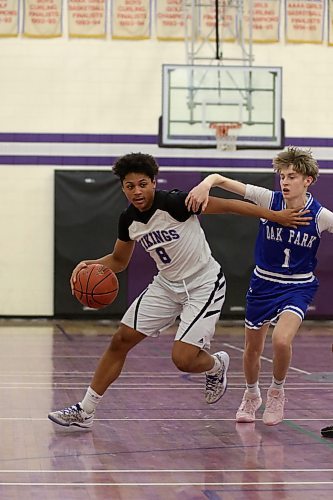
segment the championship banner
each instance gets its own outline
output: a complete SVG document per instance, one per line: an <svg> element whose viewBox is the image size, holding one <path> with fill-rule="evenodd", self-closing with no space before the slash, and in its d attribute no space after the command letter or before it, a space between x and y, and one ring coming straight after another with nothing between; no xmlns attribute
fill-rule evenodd
<svg viewBox="0 0 333 500"><path fill-rule="evenodd" d="M28 37L41 38L52 38L61 36L62 32L62 0L24 0L24 23L23 34Z"/></svg>
<svg viewBox="0 0 333 500"><path fill-rule="evenodd" d="M111 12L112 20L112 38L116 39L141 40L150 38L151 32L151 5L150 0L111 0L112 2Z"/></svg>
<svg viewBox="0 0 333 500"><path fill-rule="evenodd" d="M91 38L106 38L106 0L68 0L68 29L70 37Z"/></svg>
<svg viewBox="0 0 333 500"><path fill-rule="evenodd" d="M185 24L183 4L184 5L183 0L155 0L156 26L156 35L158 40L171 41L182 41L185 37Z"/></svg>
<svg viewBox="0 0 333 500"><path fill-rule="evenodd" d="M333 0L328 0L328 45L333 45Z"/></svg>
<svg viewBox="0 0 333 500"><path fill-rule="evenodd" d="M228 0L221 0L218 2L219 6L218 15L219 37L221 41L232 42L236 40L236 30L237 8L236 4L230 6ZM216 15L215 0L209 0L200 6L200 34L202 38L212 41L216 41Z"/></svg>
<svg viewBox="0 0 333 500"><path fill-rule="evenodd" d="M244 0L243 31L245 40L247 41L251 40L256 43L274 43L279 41L280 21L280 0L268 0L264 1L252 0ZM252 33L250 33L250 26L252 26ZM252 14L251 11L251 5L252 7Z"/></svg>
<svg viewBox="0 0 333 500"><path fill-rule="evenodd" d="M18 0L0 0L0 37L13 37L18 35Z"/></svg>
<svg viewBox="0 0 333 500"><path fill-rule="evenodd" d="M286 41L294 43L323 43L324 19L325 0L307 0L297 1L285 0L285 23Z"/></svg>

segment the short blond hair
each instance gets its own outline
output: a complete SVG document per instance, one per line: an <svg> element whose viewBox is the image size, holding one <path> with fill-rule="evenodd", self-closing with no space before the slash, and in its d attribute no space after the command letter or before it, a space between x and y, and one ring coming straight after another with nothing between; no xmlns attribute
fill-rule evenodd
<svg viewBox="0 0 333 500"><path fill-rule="evenodd" d="M301 149L293 146L288 146L288 148L277 155L273 160L272 164L275 172L280 173L283 169L288 168L291 164L296 172L301 174L305 177L310 176L313 178L312 184L315 183L319 175L319 169L317 161L313 158L312 153L310 149L306 150Z"/></svg>

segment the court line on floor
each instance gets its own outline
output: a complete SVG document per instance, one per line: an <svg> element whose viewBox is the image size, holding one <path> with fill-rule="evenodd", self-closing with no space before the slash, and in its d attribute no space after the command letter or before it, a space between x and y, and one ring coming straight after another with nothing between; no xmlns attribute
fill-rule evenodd
<svg viewBox="0 0 333 500"><path fill-rule="evenodd" d="M320 443L330 447L333 448L333 440L328 440L327 438L323 438L319 435L300 426L295 423L299 419L284 419L282 423L287 426L299 432L300 433L309 437ZM326 422L331 421L331 418L326 420Z"/></svg>
<svg viewBox="0 0 333 500"><path fill-rule="evenodd" d="M141 473L153 474L160 473L170 474L177 473L222 473L245 473L243 472L270 473L280 472L289 473L293 473L297 472L302 473L312 473L333 472L333 468L313 469L286 469L282 468L278 469L265 469L259 468L257 469L102 469L98 470L94 469L85 469L79 470L75 469L71 470L67 469L66 470L56 469L51 470L47 469L16 469L0 470L0 474L9 473L37 473L46 474L50 473L55 474L62 473L67 474L71 473L78 474L120 473L120 474Z"/></svg>
<svg viewBox="0 0 333 500"><path fill-rule="evenodd" d="M141 486L167 487L174 486L222 486L284 486L305 486L328 485L333 485L333 480L331 481L271 481L249 482L184 482L133 482L129 483L103 482L82 482L78 483L68 482L46 482L42 483L34 482L0 482L0 486L54 486L58 487L62 486L81 487L79 488L91 486L95 487L100 486L122 487Z"/></svg>
<svg viewBox="0 0 333 500"><path fill-rule="evenodd" d="M14 376L21 377L33 377L31 378L50 376L59 378L63 377L80 378L94 375L94 371L41 371L31 371L22 372L18 370L12 371L0 372L0 377L6 377L10 378ZM178 371L167 372L157 371L143 372L145 371L137 371L133 372L122 372L119 380L126 378L183 378L189 376L193 379L200 379L203 377L203 373L185 373ZM234 370L227 376L233 378L243 377L244 375L242 371L236 371ZM266 377L270 377L272 373L268 371L266 372L261 372L261 376ZM297 374L294 373L289 376L296 378Z"/></svg>
<svg viewBox="0 0 333 500"><path fill-rule="evenodd" d="M313 432L304 429L300 426L292 422L301 421L300 419L284 419L282 422L283 425L286 425L315 440L316 441L329 446L329 447L333 447L333 442L332 444L323 439L321 436ZM244 352L244 349L238 347L228 343L224 343L224 345L232 349L239 351ZM288 370L293 370L304 374L311 375L311 372L309 372L290 366ZM261 358L271 363L273 363L272 359L261 356ZM312 388L318 389L317 383ZM300 390L304 390L304 387L299 389ZM331 384L327 384L326 388L327 387ZM288 392L290 389L288 386Z"/></svg>
<svg viewBox="0 0 333 500"><path fill-rule="evenodd" d="M235 422L235 418L208 418L204 417L192 418L135 418L120 417L122 418L94 418L94 422L109 422L117 421L121 422L144 421L160 421L164 422L179 421L194 421L207 422L214 421L229 422L227 421ZM27 421L29 422L34 421L49 421L48 417L0 417L0 421ZM298 418L292 419L293 422L298 421L302 422L321 421L328 421L331 417L320 418ZM256 421L261 423L262 419L258 418L257 417ZM83 429L86 433L90 429ZM68 429L66 426L62 426L63 429ZM285 419L285 421L291 421L291 419ZM75 429L71 427L72 431ZM320 438L321 441L324 438ZM200 411L205 411L203 410L197 410ZM82 428L80 429L82 432Z"/></svg>
<svg viewBox="0 0 333 500"><path fill-rule="evenodd" d="M244 353L244 348L241 348L237 346L227 343L223 342L225 343L222 344L231 349ZM291 366L290 365L289 370L297 371L296 372L305 374L310 375L313 373L311 372L310 372ZM260 359L264 360L268 362L273 363L273 359L264 356L260 356Z"/></svg>
<svg viewBox="0 0 333 500"><path fill-rule="evenodd" d="M50 356L50 359L90 359L100 359L100 355L96 354L96 355L54 355ZM162 356L160 355L137 355L135 356L131 356L131 360L137 359L139 360L146 359L150 359L157 360L164 359L171 360L171 355ZM40 359L45 361L45 356L39 355L31 355L33 356L12 354L10 359L25 359L23 360ZM0 359L8 360L8 355L0 355Z"/></svg>
<svg viewBox="0 0 333 500"><path fill-rule="evenodd" d="M202 389L204 378L201 380L181 379L176 381L162 380L159 382L152 381L152 382L147 381L143 384L141 382L134 382L130 380L117 380L112 386L112 388L127 388L129 389L138 387L143 388L163 388L167 389L178 388L185 388L192 389L201 387ZM0 385L10 387L14 386L27 387L48 387L52 388L61 387L71 387L74 382L77 387L86 387L86 382L82 381L68 382L68 380L64 381L34 381L30 380L26 381L15 380L13 381L3 381ZM307 388L318 388L333 385L333 381L326 381L316 379L318 380L304 380L300 382L292 381L288 387L291 389L296 389L300 387ZM234 389L240 386L244 389L243 382L234 381L227 386L230 387ZM260 385L263 387L270 387L270 379L263 384Z"/></svg>
<svg viewBox="0 0 333 500"><path fill-rule="evenodd" d="M113 391L117 390L124 391L156 391L154 390L161 391L197 391L203 389L202 385L194 385L188 386L184 385L174 386L168 386L136 385L129 386L119 385L113 385L111 390ZM77 385L74 386L70 385L62 385L55 383L56 384L47 386L37 385L33 386L29 385L19 385L21 384L13 385L0 385L0 389L21 390L44 390L48 391L63 390L80 390L87 387L87 384ZM305 385L294 387L286 386L287 391L307 391L332 390L333 383L314 384L305 386ZM228 391L244 391L244 386L234 387L228 385ZM270 385L265 385L261 384L261 389L268 389Z"/></svg>

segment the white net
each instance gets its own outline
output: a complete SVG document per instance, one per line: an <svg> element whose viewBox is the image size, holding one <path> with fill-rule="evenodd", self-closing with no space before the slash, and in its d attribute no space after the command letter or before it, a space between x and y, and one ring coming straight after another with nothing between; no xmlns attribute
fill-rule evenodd
<svg viewBox="0 0 333 500"><path fill-rule="evenodd" d="M211 123L209 127L215 129L216 139L216 146L217 150L222 151L235 151L237 147L237 132L241 125L240 123Z"/></svg>

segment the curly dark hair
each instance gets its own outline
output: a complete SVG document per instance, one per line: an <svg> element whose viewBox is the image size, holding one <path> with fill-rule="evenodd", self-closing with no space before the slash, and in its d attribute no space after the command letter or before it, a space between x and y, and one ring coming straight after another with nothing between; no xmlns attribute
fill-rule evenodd
<svg viewBox="0 0 333 500"><path fill-rule="evenodd" d="M158 173L159 167L155 159L151 155L142 153L133 153L127 154L121 157L117 160L112 168L114 174L119 177L122 183L127 174L132 173L141 173L146 175L153 181Z"/></svg>
<svg viewBox="0 0 333 500"><path fill-rule="evenodd" d="M274 158L272 163L275 172L280 173L284 168L288 168L291 164L296 172L301 174L304 176L311 176L313 179L312 185L316 181L319 175L319 170L317 161L313 158L312 153L310 149L305 150L292 146L288 146L288 148L280 153Z"/></svg>

